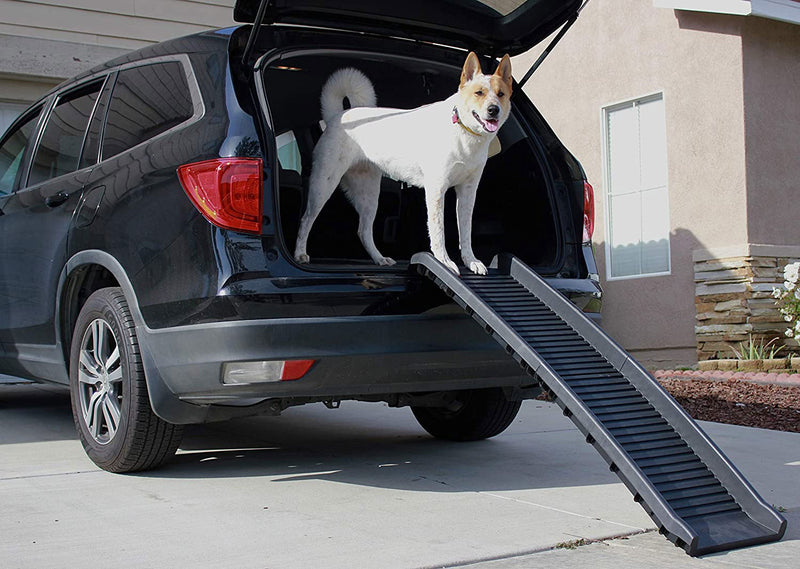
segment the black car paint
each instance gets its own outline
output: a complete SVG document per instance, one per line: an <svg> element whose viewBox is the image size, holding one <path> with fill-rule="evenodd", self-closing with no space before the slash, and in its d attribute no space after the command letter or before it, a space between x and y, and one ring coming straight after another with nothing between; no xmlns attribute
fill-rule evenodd
<svg viewBox="0 0 800 569"><path fill-rule="evenodd" d="M421 42L444 44L472 50L491 56L500 57L505 53L516 55L528 50L548 36L580 11L584 0L526 0L504 15L485 3L477 0L407 0L403 2L385 2L377 3L372 0L341 0L335 3L323 0L237 0L234 9L234 18L237 22L254 23L260 3L266 3L264 23L296 24L306 26L339 29L374 34L385 37L401 37Z"/></svg>
<svg viewBox="0 0 800 569"><path fill-rule="evenodd" d="M275 156L268 112L258 103L253 75L235 57L246 39L247 27L204 33L145 48L87 72L46 95L48 102L67 87L108 75L108 81L96 109L103 112L117 70L148 60L180 60L198 88L195 119L127 151L74 172L0 198L0 276L0 303L5 304L0 371L34 379L65 383L71 327L87 291L106 285L121 286L132 307L143 350L153 408L163 419L178 423L200 422L264 410L241 405L270 398L298 401L351 396L366 398L410 390L463 388L496 385L522 387L532 382L465 318L459 315L427 316L426 312L449 304L448 298L412 271L367 267L320 271L296 265L281 240L273 191L273 163L265 160L263 233L258 237L217 228L203 218L186 197L174 171L178 165L212 158L262 152ZM583 307L597 301L600 288L587 278L591 253L580 240L583 171L528 101L520 99L533 125L546 163L554 168L556 199L571 205L559 208L561 225L565 228L565 265L551 269L567 294ZM312 357L323 360L302 382L284 385L222 386L212 360L202 370L205 380L191 390L195 360L215 341L222 360ZM261 53L296 45L405 50L411 55L436 53L442 59L456 62L462 55L444 48L333 32L277 30L262 37ZM91 122L86 149L96 149L91 139L103 133L100 113ZM340 340L361 333L371 336L363 345ZM416 370L414 377L401 377L404 368L421 370L428 361L429 377ZM236 336L244 343L257 336L255 343L237 351ZM383 365L394 366L377 381L375 371ZM60 203L45 203L50 196L69 196ZM261 352L259 340L279 347ZM10 311L11 300L27 308ZM280 339L293 338L294 348Z"/></svg>

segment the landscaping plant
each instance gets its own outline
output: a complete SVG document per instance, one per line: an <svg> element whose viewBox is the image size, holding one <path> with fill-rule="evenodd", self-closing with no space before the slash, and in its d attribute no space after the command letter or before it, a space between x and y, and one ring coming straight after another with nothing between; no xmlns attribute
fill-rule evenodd
<svg viewBox="0 0 800 569"><path fill-rule="evenodd" d="M790 327L786 329L785 335L796 340L800 340L800 282L800 262L794 262L786 265L784 269L784 279L783 288L773 288L773 296L785 321L789 323Z"/></svg>

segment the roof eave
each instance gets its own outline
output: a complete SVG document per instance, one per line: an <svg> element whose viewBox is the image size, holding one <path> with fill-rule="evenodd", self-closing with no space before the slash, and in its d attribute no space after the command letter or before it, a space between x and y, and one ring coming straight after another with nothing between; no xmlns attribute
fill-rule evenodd
<svg viewBox="0 0 800 569"><path fill-rule="evenodd" d="M794 24L800 24L800 2L792 0L653 0L654 6L662 8L750 16L756 16Z"/></svg>

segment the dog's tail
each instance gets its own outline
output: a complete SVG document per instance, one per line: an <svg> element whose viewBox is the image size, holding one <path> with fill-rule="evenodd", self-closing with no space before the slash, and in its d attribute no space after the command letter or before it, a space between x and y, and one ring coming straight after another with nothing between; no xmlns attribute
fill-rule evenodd
<svg viewBox="0 0 800 569"><path fill-rule="evenodd" d="M364 73L354 68L344 68L338 70L331 75L323 86L321 97L321 110L323 120L327 123L333 117L349 108L356 107L371 107L376 105L376 96L374 86Z"/></svg>

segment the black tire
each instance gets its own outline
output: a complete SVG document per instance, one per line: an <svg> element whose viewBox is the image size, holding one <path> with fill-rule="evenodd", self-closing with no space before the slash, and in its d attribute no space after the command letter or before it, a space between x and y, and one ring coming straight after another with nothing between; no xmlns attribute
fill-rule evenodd
<svg viewBox="0 0 800 569"><path fill-rule="evenodd" d="M165 422L154 414L151 408L134 323L126 299L119 288L104 288L92 294L81 309L74 328L70 356L70 388L73 416L80 439L87 454L96 465L109 472L124 473L152 469L161 465L172 457L180 444L184 427Z"/></svg>
<svg viewBox="0 0 800 569"><path fill-rule="evenodd" d="M521 406L521 401L508 401L500 387L461 391L456 394L457 409L451 410L455 406L443 407L412 407L412 412L419 423L428 433L437 438L455 441L471 441L487 439L502 433L514 420Z"/></svg>

